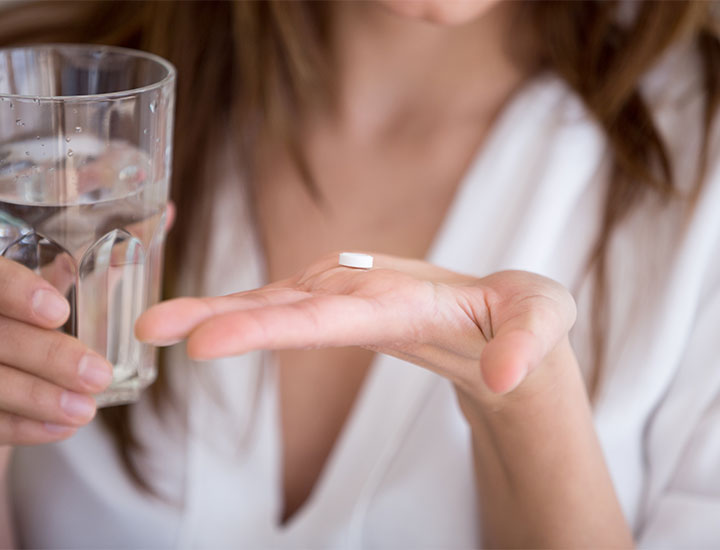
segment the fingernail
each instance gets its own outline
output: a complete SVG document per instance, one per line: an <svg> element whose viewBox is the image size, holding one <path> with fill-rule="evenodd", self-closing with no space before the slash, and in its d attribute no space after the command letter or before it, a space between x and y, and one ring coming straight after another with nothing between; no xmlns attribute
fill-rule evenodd
<svg viewBox="0 0 720 550"><path fill-rule="evenodd" d="M72 427L47 422L43 424L47 431L53 434L63 434L68 433L76 429Z"/></svg>
<svg viewBox="0 0 720 550"><path fill-rule="evenodd" d="M174 345L182 341L182 339L170 339L168 340L154 340L144 342L147 343L153 346L158 347L165 347Z"/></svg>
<svg viewBox="0 0 720 550"><path fill-rule="evenodd" d="M70 416L79 419L88 419L92 417L95 411L96 406L94 401L91 397L67 391L64 391L61 396L60 401L60 405L64 412Z"/></svg>
<svg viewBox="0 0 720 550"><path fill-rule="evenodd" d="M101 357L91 353L87 353L81 359L78 365L78 374L81 380L87 385L93 388L103 389L111 382L113 375L112 366L106 360Z"/></svg>
<svg viewBox="0 0 720 550"><path fill-rule="evenodd" d="M32 306L34 311L40 316L51 322L55 322L60 321L66 317L69 313L69 305L66 300L53 291L45 289L39 289L34 294L32 300Z"/></svg>

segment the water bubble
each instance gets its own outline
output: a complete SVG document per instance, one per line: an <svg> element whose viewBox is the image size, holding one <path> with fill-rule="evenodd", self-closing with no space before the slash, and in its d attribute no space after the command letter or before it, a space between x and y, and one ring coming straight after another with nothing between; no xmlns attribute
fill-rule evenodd
<svg viewBox="0 0 720 550"><path fill-rule="evenodd" d="M35 104L39 104L40 101L39 98L34 98L33 101Z"/></svg>
<svg viewBox="0 0 720 550"><path fill-rule="evenodd" d="M14 107L12 102L9 102L9 105L10 109L13 109Z"/></svg>
<svg viewBox="0 0 720 550"><path fill-rule="evenodd" d="M68 157L72 157L73 155L73 151L72 149L68 149L67 154Z"/></svg>
<svg viewBox="0 0 720 550"><path fill-rule="evenodd" d="M54 172L55 168L54 167L50 167L48 170L48 172Z"/></svg>
<svg viewBox="0 0 720 550"><path fill-rule="evenodd" d="M71 138L70 137L66 137L65 140L68 144L71 140Z"/></svg>
<svg viewBox="0 0 720 550"><path fill-rule="evenodd" d="M150 103L149 107L151 112L154 113L156 112L157 106L157 102L158 101L154 100Z"/></svg>
<svg viewBox="0 0 720 550"><path fill-rule="evenodd" d="M144 135L147 135L148 133L148 129L144 129L143 132Z"/></svg>
<svg viewBox="0 0 720 550"><path fill-rule="evenodd" d="M121 170L118 174L118 178L122 181L130 180L134 180L137 175L139 171L138 167L134 165L129 165Z"/></svg>
<svg viewBox="0 0 720 550"><path fill-rule="evenodd" d="M156 137L155 139L155 143L159 143L160 141L160 137Z"/></svg>
<svg viewBox="0 0 720 550"><path fill-rule="evenodd" d="M40 140L40 135L37 135L36 138L36 140Z"/></svg>
<svg viewBox="0 0 720 550"><path fill-rule="evenodd" d="M25 125L23 121L20 119L16 119L16 126L23 126Z"/></svg>
<svg viewBox="0 0 720 550"><path fill-rule="evenodd" d="M29 151L25 151L25 155L28 156L30 156L30 152Z"/></svg>
<svg viewBox="0 0 720 550"><path fill-rule="evenodd" d="M82 127L78 126L76 126L74 130L75 130L75 133L81 133L82 131Z"/></svg>
<svg viewBox="0 0 720 550"><path fill-rule="evenodd" d="M72 111L73 114L77 114L78 112L79 111L75 108L73 108Z"/></svg>

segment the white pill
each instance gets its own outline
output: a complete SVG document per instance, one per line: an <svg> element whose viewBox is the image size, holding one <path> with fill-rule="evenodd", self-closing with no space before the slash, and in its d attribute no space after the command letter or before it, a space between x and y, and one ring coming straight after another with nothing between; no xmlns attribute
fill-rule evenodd
<svg viewBox="0 0 720 550"><path fill-rule="evenodd" d="M339 254L339 265L347 267L365 269L369 269L373 267L373 256L367 254L344 252Z"/></svg>

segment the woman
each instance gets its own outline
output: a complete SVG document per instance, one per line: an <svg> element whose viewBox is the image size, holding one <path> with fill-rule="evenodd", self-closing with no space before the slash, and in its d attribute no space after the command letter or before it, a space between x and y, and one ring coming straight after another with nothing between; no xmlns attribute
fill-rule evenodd
<svg viewBox="0 0 720 550"><path fill-rule="evenodd" d="M172 300L149 310L137 323L137 337L163 346L187 340L187 355L213 364L188 366L183 345L172 347L165 358L164 378L136 407L105 410L96 422L91 397L107 380L107 364L77 372L82 346L53 332L67 312L60 303L45 321L30 308L41 283L15 264L0 263L3 321L16 339L3 341L0 442L15 447L8 475L16 538L24 546L458 547L711 546L720 542L717 465L720 381L714 333L720 311L720 267L713 255L720 238L717 110L720 49L707 4L410 2L388 1L361 3L71 5L16 8L5 16L6 42L41 39L108 42L150 48L177 63L180 73L174 196L179 211L168 262L171 295L228 296ZM337 266L337 250L369 250L376 262L369 272Z"/></svg>

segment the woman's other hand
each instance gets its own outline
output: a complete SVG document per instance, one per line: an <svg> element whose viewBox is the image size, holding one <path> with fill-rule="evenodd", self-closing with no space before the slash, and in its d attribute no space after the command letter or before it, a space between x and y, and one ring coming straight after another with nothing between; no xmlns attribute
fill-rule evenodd
<svg viewBox="0 0 720 550"><path fill-rule="evenodd" d="M103 391L112 380L112 367L107 361L72 337L55 330L65 323L70 313L69 304L53 284L62 287L64 279L61 262L55 262L44 269L47 281L23 266L0 256L0 446L46 443L66 438L92 419L97 408L92 395Z"/></svg>

